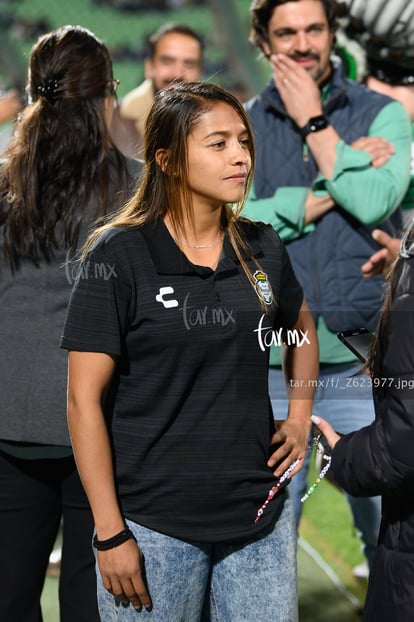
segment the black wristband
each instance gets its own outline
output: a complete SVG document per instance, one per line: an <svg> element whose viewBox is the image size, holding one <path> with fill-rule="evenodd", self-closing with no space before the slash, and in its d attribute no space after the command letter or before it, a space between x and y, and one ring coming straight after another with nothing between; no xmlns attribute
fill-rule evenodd
<svg viewBox="0 0 414 622"><path fill-rule="evenodd" d="M104 551L109 550L118 546L130 539L136 539L131 531L128 527L117 534L110 538L102 541L98 540L96 535L94 536L93 541L93 546L99 551Z"/></svg>

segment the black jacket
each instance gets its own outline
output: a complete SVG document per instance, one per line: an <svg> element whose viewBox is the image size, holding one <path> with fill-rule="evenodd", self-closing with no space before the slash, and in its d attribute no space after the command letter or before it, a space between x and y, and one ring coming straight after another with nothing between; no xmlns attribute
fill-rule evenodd
<svg viewBox="0 0 414 622"><path fill-rule="evenodd" d="M332 465L336 479L346 491L355 496L382 495L382 520L376 557L371 571L364 615L365 622L412 622L414 618L414 250L411 246L411 255L404 259L404 263L389 317L387 346L384 353L382 377L372 379L376 416L375 421L371 425L344 437L335 446Z"/></svg>

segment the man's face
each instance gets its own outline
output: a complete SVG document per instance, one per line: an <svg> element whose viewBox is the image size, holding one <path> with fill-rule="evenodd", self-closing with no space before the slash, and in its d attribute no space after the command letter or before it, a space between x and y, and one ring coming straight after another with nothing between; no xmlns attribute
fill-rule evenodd
<svg viewBox="0 0 414 622"><path fill-rule="evenodd" d="M322 3L318 0L300 0L286 3L275 7L268 25L268 42L263 42L263 51L268 56L272 54L282 54L286 55L302 66L308 72L319 85L330 75L330 55L333 43L334 33L330 31Z"/></svg>
<svg viewBox="0 0 414 622"><path fill-rule="evenodd" d="M145 66L145 77L153 80L154 88L156 92L161 89L167 87L172 81L197 81L201 78L202 65L200 44L197 40L190 36L177 33L167 33L157 42L155 53L153 58L146 61Z"/></svg>

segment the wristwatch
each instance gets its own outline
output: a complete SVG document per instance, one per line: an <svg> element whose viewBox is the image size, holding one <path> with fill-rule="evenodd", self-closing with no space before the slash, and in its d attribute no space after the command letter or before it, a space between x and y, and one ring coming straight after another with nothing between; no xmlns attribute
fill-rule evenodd
<svg viewBox="0 0 414 622"><path fill-rule="evenodd" d="M306 138L310 133L315 132L321 131L329 126L329 122L324 115L321 115L310 118L306 125L300 128L299 129L302 138Z"/></svg>

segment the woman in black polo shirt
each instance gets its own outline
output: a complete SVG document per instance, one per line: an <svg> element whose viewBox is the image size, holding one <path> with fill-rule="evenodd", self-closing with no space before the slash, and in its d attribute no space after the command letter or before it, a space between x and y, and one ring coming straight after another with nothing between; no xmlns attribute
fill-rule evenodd
<svg viewBox="0 0 414 622"><path fill-rule="evenodd" d="M241 105L232 95L211 84L183 82L158 93L147 122L145 142L145 173L137 194L116 217L96 231L88 243L71 298L62 343L69 351L69 423L78 467L93 510L96 531L95 544L100 572L98 598L102 619L135 620L138 609L143 620L194 622L201 619L245 620L292 621L297 620L295 529L290 502L279 479L292 464L295 473L306 450L313 390L306 381L317 377L317 343L313 323L283 245L272 227L238 219L251 180L254 151L251 128ZM286 369L290 384L291 407L289 418L275 431L267 388L269 346L286 340ZM265 503L273 486L274 499Z"/></svg>

